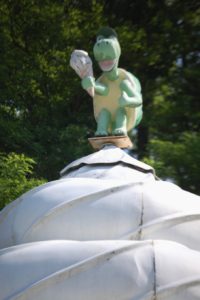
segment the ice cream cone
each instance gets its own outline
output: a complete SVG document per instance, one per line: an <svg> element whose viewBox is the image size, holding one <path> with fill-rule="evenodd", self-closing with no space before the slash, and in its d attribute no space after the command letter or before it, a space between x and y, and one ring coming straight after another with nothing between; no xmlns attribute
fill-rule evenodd
<svg viewBox="0 0 200 300"><path fill-rule="evenodd" d="M93 74L92 61L88 55L89 54L85 51L81 50L74 50L72 53L70 61L70 65L75 71L79 76L82 79L89 76L93 77ZM92 97L94 97L94 87L87 89L88 94Z"/></svg>

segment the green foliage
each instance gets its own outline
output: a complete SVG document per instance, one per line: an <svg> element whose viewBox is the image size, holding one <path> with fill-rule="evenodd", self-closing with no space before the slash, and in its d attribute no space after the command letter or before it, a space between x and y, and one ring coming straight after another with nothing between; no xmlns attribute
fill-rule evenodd
<svg viewBox="0 0 200 300"><path fill-rule="evenodd" d="M0 155L0 209L19 196L29 190L45 182L45 180L41 180L32 178L33 172L33 167L36 162L32 159L22 154L20 155L13 153L7 155L3 154Z"/></svg>
<svg viewBox="0 0 200 300"><path fill-rule="evenodd" d="M104 21L102 6L95 1L88 1L84 3L78 0L76 6L73 1L68 0L62 1L44 1L40 3L36 1L21 0L19 1L1 1L0 18L0 25L2 29L0 33L1 45L0 51L2 63L0 67L1 94L0 99L0 138L1 150L7 153L14 152L23 153L38 160L37 175L51 180L57 178L64 161L69 162L73 159L71 153L79 153L84 156L86 150L82 136L86 137L95 124L92 114L92 103L86 92L81 89L80 81L69 66L69 59L73 49L82 47L91 52L93 47L93 36ZM78 124L76 131L73 131L76 137L72 136L70 130L74 125ZM83 141L83 145L78 142Z"/></svg>
<svg viewBox="0 0 200 300"><path fill-rule="evenodd" d="M200 155L200 136L195 133L184 132L175 143L169 141L155 140L151 140L151 145L150 147L151 151L150 158L145 158L144 161L152 165L157 171L157 175L164 179L170 179L174 181L183 188L192 192L200 193L199 177Z"/></svg>

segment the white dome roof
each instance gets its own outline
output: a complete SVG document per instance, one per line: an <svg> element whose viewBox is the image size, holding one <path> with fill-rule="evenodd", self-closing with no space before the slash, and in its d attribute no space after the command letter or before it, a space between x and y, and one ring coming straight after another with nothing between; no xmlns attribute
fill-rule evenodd
<svg viewBox="0 0 200 300"><path fill-rule="evenodd" d="M153 298L160 300L199 300L200 288L200 197L185 191L173 184L156 179L153 169L147 165L136 160L123 151L110 145L100 151L75 161L61 171L61 179L45 184L26 193L3 209L0 213L0 247L5 249L0 250L0 299L59 300L94 300L94 294L96 300L149 300Z"/></svg>
<svg viewBox="0 0 200 300"><path fill-rule="evenodd" d="M179 242L196 249L200 250L200 236L197 231L200 226L200 200L198 196L184 191L172 183L156 180L151 171L146 173L121 165L122 160L139 165L141 164L119 149L108 148L76 162L70 166L80 166L76 171L72 171L61 179L43 185L26 193L6 207L0 214L0 248L28 242L59 239L87 241L92 240L117 240L121 239L132 240L141 240L154 238L159 239L168 239ZM121 158L115 166L106 165L103 159L107 152L111 154L114 149L113 161L119 159L119 153ZM84 170L88 166L82 166L82 161L94 162L88 171ZM102 165L96 164L97 161L102 161L107 169L102 171ZM131 174L126 178L121 170L125 172L130 170ZM107 178L109 174L118 179ZM117 166L120 172L113 172ZM100 175L93 177L94 173ZM148 171L148 166L143 167ZM110 161L108 156L107 161Z"/></svg>

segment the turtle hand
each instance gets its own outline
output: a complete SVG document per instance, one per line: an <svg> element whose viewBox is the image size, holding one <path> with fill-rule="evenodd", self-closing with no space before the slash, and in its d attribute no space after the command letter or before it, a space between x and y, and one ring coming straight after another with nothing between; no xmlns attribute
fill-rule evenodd
<svg viewBox="0 0 200 300"><path fill-rule="evenodd" d="M123 91L121 97L119 99L119 103L120 107L125 107L130 105L130 102L129 97L126 93L126 92Z"/></svg>
<svg viewBox="0 0 200 300"><path fill-rule="evenodd" d="M93 77L91 76L86 76L88 77L83 78L81 82L81 84L83 88L84 89L86 90L95 86L95 81Z"/></svg>

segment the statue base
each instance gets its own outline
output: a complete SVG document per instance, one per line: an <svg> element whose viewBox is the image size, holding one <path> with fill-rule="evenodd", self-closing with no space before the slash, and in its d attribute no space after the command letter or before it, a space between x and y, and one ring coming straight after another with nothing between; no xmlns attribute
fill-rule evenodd
<svg viewBox="0 0 200 300"><path fill-rule="evenodd" d="M95 150L99 150L106 145L110 144L114 145L119 148L124 149L124 148L131 149L133 146L133 144L128 136L107 136L103 137L96 137L88 138L88 140L91 145L94 149Z"/></svg>

